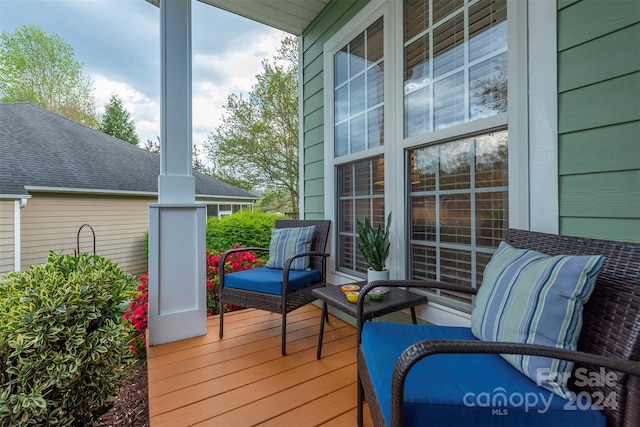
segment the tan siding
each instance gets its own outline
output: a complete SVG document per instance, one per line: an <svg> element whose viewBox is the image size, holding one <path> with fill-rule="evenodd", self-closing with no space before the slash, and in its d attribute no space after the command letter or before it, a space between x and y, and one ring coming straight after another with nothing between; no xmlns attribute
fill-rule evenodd
<svg viewBox="0 0 640 427"><path fill-rule="evenodd" d="M77 232L83 224L90 224L96 235L96 253L113 260L127 273L139 275L147 271L147 262L144 251L145 233L148 229L148 203L154 203L156 199L131 197L59 195L40 193L33 195L26 208L21 211L22 249L22 269L32 264L44 262L50 251L67 254L75 254L77 247ZM84 227L80 235L79 244L81 252L93 252L93 238L89 227Z"/></svg>
<svg viewBox="0 0 640 427"><path fill-rule="evenodd" d="M0 200L0 276L14 270L14 201L10 200Z"/></svg>

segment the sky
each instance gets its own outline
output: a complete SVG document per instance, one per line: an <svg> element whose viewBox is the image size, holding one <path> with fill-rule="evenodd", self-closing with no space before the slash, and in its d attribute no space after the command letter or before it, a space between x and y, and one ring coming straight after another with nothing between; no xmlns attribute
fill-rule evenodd
<svg viewBox="0 0 640 427"><path fill-rule="evenodd" d="M159 9L144 0L0 0L0 31L11 33L25 25L35 25L49 35L56 34L73 47L76 60L84 64L82 73L92 79L98 114L104 113L104 107L112 93L117 94L134 121L141 144L149 140L156 142L160 132L160 64ZM192 0L192 110L193 144L200 147L210 133L220 124L227 98L231 94L247 94L256 82L255 76L262 72L261 60L273 58L285 33L194 0Z"/></svg>

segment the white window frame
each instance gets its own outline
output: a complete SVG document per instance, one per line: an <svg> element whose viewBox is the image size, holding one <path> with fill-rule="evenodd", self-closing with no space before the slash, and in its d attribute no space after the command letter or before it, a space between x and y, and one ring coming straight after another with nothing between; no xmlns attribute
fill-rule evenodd
<svg viewBox="0 0 640 427"><path fill-rule="evenodd" d="M403 2L391 0L372 0L347 24L324 44L324 155L325 217L336 223L336 165L380 154L385 156L385 212L393 211L394 223L391 230L393 250L388 263L392 278L403 278L408 257L407 236L407 203L408 191L406 183L405 154L408 149L432 142L462 137L485 130L507 127L509 134L509 227L558 233L557 117L556 10L554 2L507 0L508 42L508 112L405 139L403 121L403 82L401 77L404 71L403 32ZM334 158L333 129L333 54L378 19L384 14L385 66L384 100L385 128L384 145L362 152ZM457 316L450 324L466 323L469 315L445 308L439 310L419 313L423 319L444 323ZM329 281L337 285L358 279L337 271L333 259L329 268ZM336 239L331 239L331 253L336 253ZM467 1L467 7L476 1ZM429 304L433 308L439 304Z"/></svg>

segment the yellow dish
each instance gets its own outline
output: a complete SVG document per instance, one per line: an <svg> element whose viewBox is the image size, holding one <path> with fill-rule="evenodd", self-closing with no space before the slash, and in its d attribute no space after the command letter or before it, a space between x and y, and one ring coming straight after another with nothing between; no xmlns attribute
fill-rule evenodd
<svg viewBox="0 0 640 427"><path fill-rule="evenodd" d="M359 292L346 292L345 295L348 301L354 303L356 303L358 300Z"/></svg>

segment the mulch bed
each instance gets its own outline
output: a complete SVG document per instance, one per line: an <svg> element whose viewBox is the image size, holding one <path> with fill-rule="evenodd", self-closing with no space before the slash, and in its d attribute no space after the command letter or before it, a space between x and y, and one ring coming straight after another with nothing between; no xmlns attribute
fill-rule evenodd
<svg viewBox="0 0 640 427"><path fill-rule="evenodd" d="M142 360L132 367L119 390L118 396L116 397L114 406L97 421L96 426L125 427L149 427L148 399L147 368L146 360Z"/></svg>

